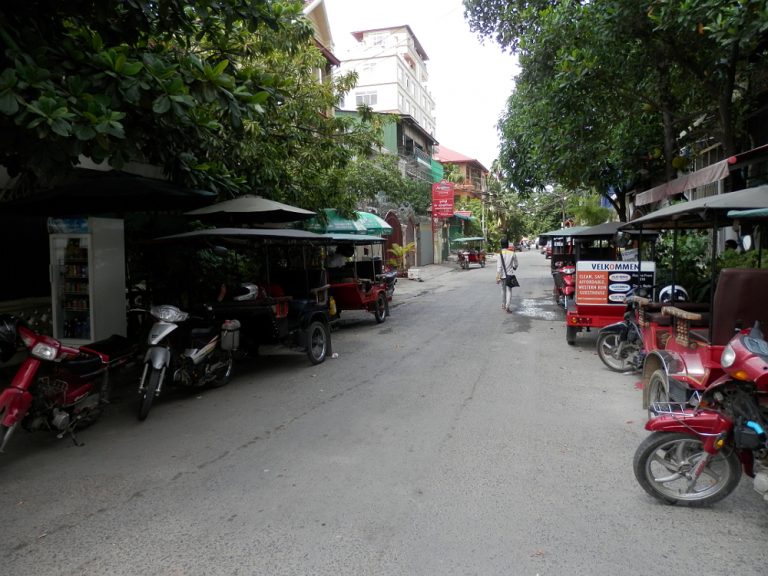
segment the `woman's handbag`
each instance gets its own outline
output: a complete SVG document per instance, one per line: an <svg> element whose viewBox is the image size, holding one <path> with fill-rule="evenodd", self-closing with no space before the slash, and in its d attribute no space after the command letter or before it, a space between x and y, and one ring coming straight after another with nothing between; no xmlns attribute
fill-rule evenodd
<svg viewBox="0 0 768 576"><path fill-rule="evenodd" d="M499 255L504 270L505 278L505 283L506 287L510 288L519 287L520 285L515 275L507 272L506 266L503 255L503 251L499 253Z"/></svg>

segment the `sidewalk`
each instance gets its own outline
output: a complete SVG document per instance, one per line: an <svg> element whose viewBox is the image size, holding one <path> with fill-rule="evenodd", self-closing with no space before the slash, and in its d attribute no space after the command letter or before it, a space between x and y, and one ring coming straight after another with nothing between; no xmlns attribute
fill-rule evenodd
<svg viewBox="0 0 768 576"><path fill-rule="evenodd" d="M413 298L437 285L436 279L445 274L458 271L457 263L445 262L447 263L425 265L412 269L413 273L418 275L418 279L398 278L393 297L391 306L395 307L404 302Z"/></svg>

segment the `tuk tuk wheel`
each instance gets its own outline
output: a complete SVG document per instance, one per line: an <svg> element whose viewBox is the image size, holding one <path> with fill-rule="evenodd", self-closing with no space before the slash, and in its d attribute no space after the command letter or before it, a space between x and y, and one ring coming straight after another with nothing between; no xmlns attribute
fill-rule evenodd
<svg viewBox="0 0 768 576"><path fill-rule="evenodd" d="M570 345L574 345L575 343L576 336L578 332L578 328L574 326L567 326L566 331L566 342Z"/></svg>
<svg viewBox="0 0 768 576"><path fill-rule="evenodd" d="M374 307L374 316L377 323L381 323L386 320L387 312L387 307L386 296L383 291L378 293Z"/></svg>
<svg viewBox="0 0 768 576"><path fill-rule="evenodd" d="M306 349L307 355L311 363L316 365L321 363L325 360L329 346L330 338L326 324L319 321L313 321L306 331Z"/></svg>

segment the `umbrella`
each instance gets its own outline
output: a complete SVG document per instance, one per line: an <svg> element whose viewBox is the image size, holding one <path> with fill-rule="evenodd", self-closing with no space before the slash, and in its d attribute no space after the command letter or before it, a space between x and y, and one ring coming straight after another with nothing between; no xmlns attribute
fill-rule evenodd
<svg viewBox="0 0 768 576"><path fill-rule="evenodd" d="M355 213L358 215L357 222L362 223L366 230L366 235L389 236L392 232L392 228L386 221L375 214L367 212L359 211Z"/></svg>
<svg viewBox="0 0 768 576"><path fill-rule="evenodd" d="M185 213L186 215L198 217L205 220L231 223L246 224L282 223L306 220L314 216L315 212L253 195L245 195L233 199L224 201Z"/></svg>

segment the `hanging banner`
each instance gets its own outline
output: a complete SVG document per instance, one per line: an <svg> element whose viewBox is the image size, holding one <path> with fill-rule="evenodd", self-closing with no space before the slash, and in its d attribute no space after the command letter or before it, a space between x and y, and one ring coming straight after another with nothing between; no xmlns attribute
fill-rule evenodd
<svg viewBox="0 0 768 576"><path fill-rule="evenodd" d="M432 216L435 218L451 218L454 214L454 183L443 180L432 185Z"/></svg>

